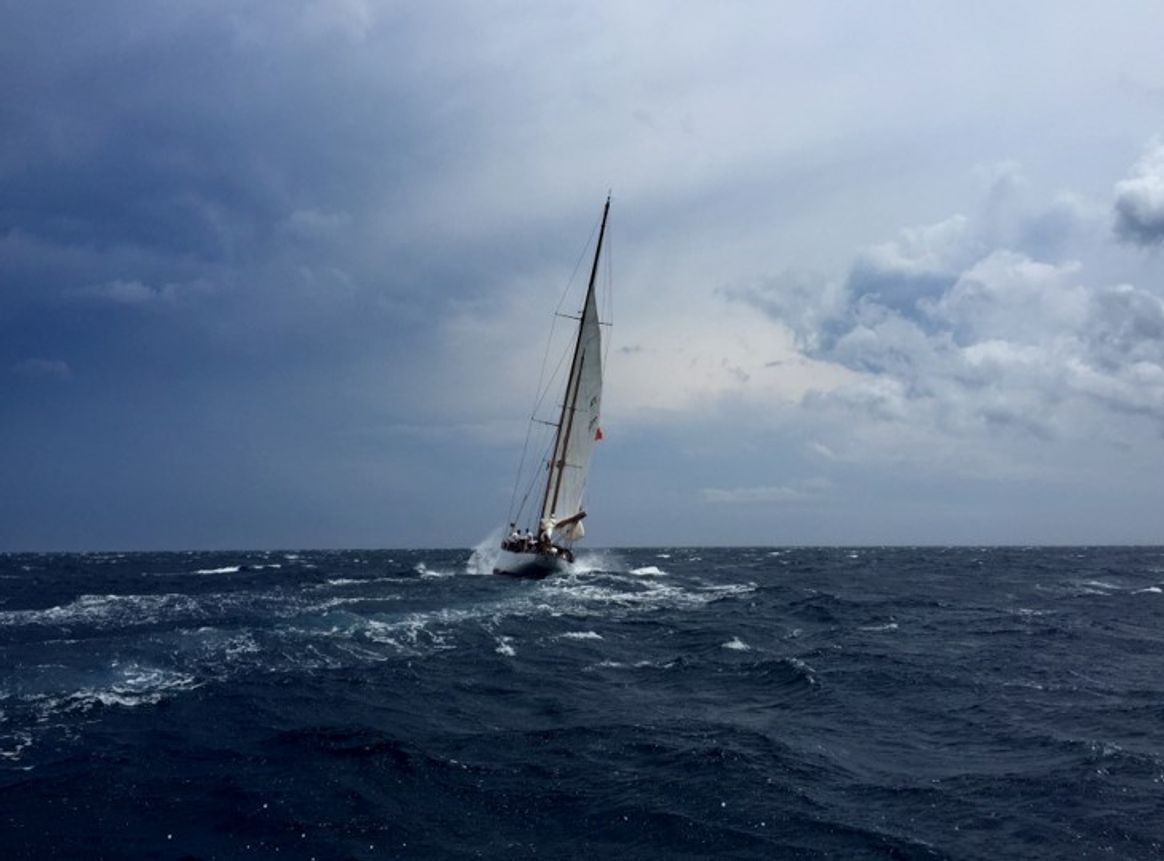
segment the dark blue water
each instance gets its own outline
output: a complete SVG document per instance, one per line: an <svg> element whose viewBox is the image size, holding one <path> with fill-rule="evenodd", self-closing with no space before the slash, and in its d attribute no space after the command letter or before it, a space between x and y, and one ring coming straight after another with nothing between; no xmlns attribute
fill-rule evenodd
<svg viewBox="0 0 1164 861"><path fill-rule="evenodd" d="M0 555L0 856L6 858L313 858L480 857L756 858L1159 858L1164 850L1164 549L689 549L673 548L584 554L580 573L535 583L476 574L464 551Z"/></svg>

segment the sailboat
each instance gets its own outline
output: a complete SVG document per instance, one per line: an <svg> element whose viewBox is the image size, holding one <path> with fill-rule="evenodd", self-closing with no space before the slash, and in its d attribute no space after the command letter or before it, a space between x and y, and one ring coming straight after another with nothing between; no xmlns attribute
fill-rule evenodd
<svg viewBox="0 0 1164 861"><path fill-rule="evenodd" d="M511 522L508 534L502 541L493 573L511 576L538 579L567 570L574 561L573 544L584 535L583 521L587 515L583 505L590 460L595 443L603 437L599 422L602 385L602 342L595 291L610 205L609 195L604 206L586 294L578 324L573 353L549 458L545 466L545 481L533 529L520 530Z"/></svg>

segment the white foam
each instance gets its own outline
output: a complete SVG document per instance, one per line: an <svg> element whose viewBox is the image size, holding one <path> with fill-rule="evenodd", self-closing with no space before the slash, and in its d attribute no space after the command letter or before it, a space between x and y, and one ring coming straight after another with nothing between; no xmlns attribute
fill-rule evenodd
<svg viewBox="0 0 1164 861"><path fill-rule="evenodd" d="M1139 590L1135 590L1134 594L1151 593L1156 594L1160 594L1164 591L1158 586L1151 586Z"/></svg>
<svg viewBox="0 0 1164 861"><path fill-rule="evenodd" d="M374 596L360 596L338 597L331 598L316 604L310 605L304 608L306 612L321 612L346 605L361 604L380 601L399 600L400 595L378 595Z"/></svg>
<svg viewBox="0 0 1164 861"><path fill-rule="evenodd" d="M606 659L591 666L593 667L615 669L639 669L649 667L660 666L655 663L647 660L641 660L630 664L629 663ZM668 664L662 666L670 666Z"/></svg>
<svg viewBox="0 0 1164 861"><path fill-rule="evenodd" d="M495 650L497 653L509 657L513 657L516 653L515 649L510 644L512 637L500 636L497 640L498 645Z"/></svg>
<svg viewBox="0 0 1164 861"><path fill-rule="evenodd" d="M476 575L491 575L496 565L500 550L500 546L503 529L499 527L491 532L474 547L465 565L465 573Z"/></svg>
<svg viewBox="0 0 1164 861"><path fill-rule="evenodd" d="M191 573L202 575L224 574L231 573L236 573L240 571L241 566L228 566L224 567L211 569L198 569Z"/></svg>
<svg viewBox="0 0 1164 861"><path fill-rule="evenodd" d="M737 651L748 651L752 648L737 637L732 638L731 640L722 644L722 648Z"/></svg>
<svg viewBox="0 0 1164 861"><path fill-rule="evenodd" d="M28 748L32 743L32 734L25 732L17 732L0 742L3 746L0 749L0 758L15 761L19 759L24 750Z"/></svg>
<svg viewBox="0 0 1164 861"><path fill-rule="evenodd" d="M134 663L122 667L115 662L114 666L121 671L121 679L112 686L112 691L119 694L127 695L162 692L174 690L187 690L197 686L196 678L191 674L166 669L144 666Z"/></svg>
<svg viewBox="0 0 1164 861"><path fill-rule="evenodd" d="M667 576L667 572L660 569L656 566L651 565L633 569L629 573L638 576Z"/></svg>
<svg viewBox="0 0 1164 861"><path fill-rule="evenodd" d="M576 560L570 567L571 573L582 574L613 572L624 570L625 564L619 556L608 551L588 551L579 553Z"/></svg>
<svg viewBox="0 0 1164 861"><path fill-rule="evenodd" d="M794 657L784 658L786 662L804 675L809 683L815 685L817 682L813 668L801 659Z"/></svg>
<svg viewBox="0 0 1164 861"><path fill-rule="evenodd" d="M237 661L244 655L254 654L262 651L251 634L244 632L225 640L221 646L223 657L228 661Z"/></svg>
<svg viewBox="0 0 1164 861"><path fill-rule="evenodd" d="M82 595L69 604L38 610L17 610L0 612L0 625L57 625L79 623L101 625L112 622L124 624L157 622L162 614L171 615L198 612L200 608L197 600L185 594L168 593L157 595Z"/></svg>
<svg viewBox="0 0 1164 861"><path fill-rule="evenodd" d="M889 622L878 625L860 626L857 630L868 632L882 632L898 630L898 624L895 622Z"/></svg>
<svg viewBox="0 0 1164 861"><path fill-rule="evenodd" d="M284 634L338 642L328 648L339 649L339 641L351 642L375 649L377 643L408 655L419 656L437 650L453 649L461 645L460 631L475 623L490 631L503 619L538 617L608 618L612 615L652 611L661 608L693 608L756 590L755 583L690 585L667 578L629 576L624 566L620 575L617 569L604 571L601 576L585 576L574 572L547 579L528 588L500 590L503 597L456 608L434 609L398 616L378 609L359 607L281 629ZM359 597L352 591L342 598L328 601L332 596L320 596L324 602L308 606L300 600L288 608L292 615L367 601L374 602L378 596ZM602 639L595 630L581 627L559 634L566 639L587 640ZM502 655L515 646L505 639L498 639L495 648ZM426 580L414 576L404 579L410 588L420 588ZM385 597L397 600L399 594ZM320 583L319 588L334 588Z"/></svg>
<svg viewBox="0 0 1164 861"><path fill-rule="evenodd" d="M43 720L58 712L87 712L97 706L133 708L143 705L154 705L173 693L189 690L201 686L193 674L158 668L146 667L133 663L123 666L115 661L111 668L115 678L103 685L87 685L63 695L35 694L23 698L37 708Z"/></svg>
<svg viewBox="0 0 1164 861"><path fill-rule="evenodd" d="M420 562L413 568L422 578L447 578L455 576L455 572L434 570L429 569L424 562Z"/></svg>
<svg viewBox="0 0 1164 861"><path fill-rule="evenodd" d="M319 590L328 587L342 587L360 585L368 585L385 583L406 584L416 584L416 578L410 577L372 577L368 578L334 578L326 580L323 584L317 584L309 588Z"/></svg>
<svg viewBox="0 0 1164 861"><path fill-rule="evenodd" d="M728 584L698 588L693 590L654 579L626 581L628 588L620 588L615 584L568 576L548 579L543 586L544 593L557 599L554 608L560 612L581 613L595 612L599 607L614 607L624 609L651 609L661 607L683 608L700 606L725 597L755 591L755 584Z"/></svg>

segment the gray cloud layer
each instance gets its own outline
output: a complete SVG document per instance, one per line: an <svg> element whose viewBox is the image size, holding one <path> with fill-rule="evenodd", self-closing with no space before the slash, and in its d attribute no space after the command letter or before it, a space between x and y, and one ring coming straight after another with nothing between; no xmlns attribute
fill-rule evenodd
<svg viewBox="0 0 1164 861"><path fill-rule="evenodd" d="M606 440L597 461L593 534L603 543L1005 539L1012 524L1044 526L1041 537L1149 535L1118 530L1159 498L1142 478L1161 467L1161 146L1133 155L1158 129L1159 12L1154 3L1126 3L1118 14L1086 4L894 4L865 7L645 3L405 5L358 0L157 4L112 0L90 15L71 2L6 3L0 58L0 547L471 543L500 517L542 346L541 331L608 187L616 192L610 250L619 285ZM1078 507L1045 522L974 484L977 475L1030 480L1029 507L1054 508L1060 486L1089 469L1091 496L1111 501L1111 514ZM974 210L972 183L987 183Z"/></svg>

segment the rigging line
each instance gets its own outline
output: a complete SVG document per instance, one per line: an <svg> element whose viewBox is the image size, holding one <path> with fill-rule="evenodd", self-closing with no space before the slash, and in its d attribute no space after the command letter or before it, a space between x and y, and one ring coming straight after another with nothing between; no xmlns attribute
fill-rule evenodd
<svg viewBox="0 0 1164 861"><path fill-rule="evenodd" d="M529 442L532 431L532 424L527 423L525 438L523 442L522 451L517 472L515 476L513 488L507 512L507 522L515 522L521 510L524 506L524 498L520 507L515 511L515 506L522 473L524 469Z"/></svg>
<svg viewBox="0 0 1164 861"><path fill-rule="evenodd" d="M600 219L594 225L588 238L582 247L572 272L558 300L547 337L539 370L538 380L535 390L534 404L530 414L531 422L540 410L553 383L557 378L565 359L565 353L561 357L547 381L546 374L549 352L553 343L557 319L560 314L561 309L577 276L583 262L587 257L591 243L601 223ZM510 504L511 510L515 499L520 482L520 477L525 468L529 433L528 425L526 439L519 464L518 471Z"/></svg>
<svg viewBox="0 0 1164 861"><path fill-rule="evenodd" d="M557 363L547 382L545 387L541 390L535 403L534 411L531 415L531 419L536 416L537 412L541 409L546 397L554 387L554 384L565 362L567 353L563 353L559 358Z"/></svg>
<svg viewBox="0 0 1164 861"><path fill-rule="evenodd" d="M542 474L541 470L532 467L528 472L528 479L520 503L515 506L511 500L509 522L518 522L522 516L529 498ZM543 431L541 435L542 442L534 447L543 451L542 456L536 461L543 464L548 457L547 453L554 436ZM522 469L515 480L514 498L524 479L527 475L526 465L528 461L522 465ZM527 425L527 448L532 435L533 421Z"/></svg>
<svg viewBox="0 0 1164 861"><path fill-rule="evenodd" d="M525 493L522 498L521 503L516 512L511 518L511 522L516 522L521 518L527 503L541 474L539 470L533 470L527 485ZM548 460L548 455L550 444L549 441L544 448L544 454L542 461Z"/></svg>
<svg viewBox="0 0 1164 861"><path fill-rule="evenodd" d="M539 409L550 383L544 380L544 374L549 352L552 343L557 316L566 316L560 313L572 286L577 278L581 266L587 256L592 241L601 222L594 225L588 238L582 247L571 274L562 291L554 310L554 316L551 321L550 333L547 338L537 384L534 413ZM546 389L542 388L545 381Z"/></svg>
<svg viewBox="0 0 1164 861"><path fill-rule="evenodd" d="M514 507L523 474L526 472L528 461L528 448L534 422L557 427L555 423L540 421L537 416L561 371L566 359L567 354L563 353L560 357L546 384L536 396L534 407L527 423L526 433L518 468L515 478L509 506L510 517L512 521ZM540 474L536 469L532 473L535 478ZM548 355L543 358L543 363L548 359ZM544 366L540 375L545 375ZM521 506L516 510L520 515ZM522 507L525 507L523 498Z"/></svg>
<svg viewBox="0 0 1164 861"><path fill-rule="evenodd" d="M579 269L586 258L595 236L601 224L601 218L594 223L591 232L583 246L569 280L559 299L555 312L560 311L567 297L569 290L578 274Z"/></svg>

